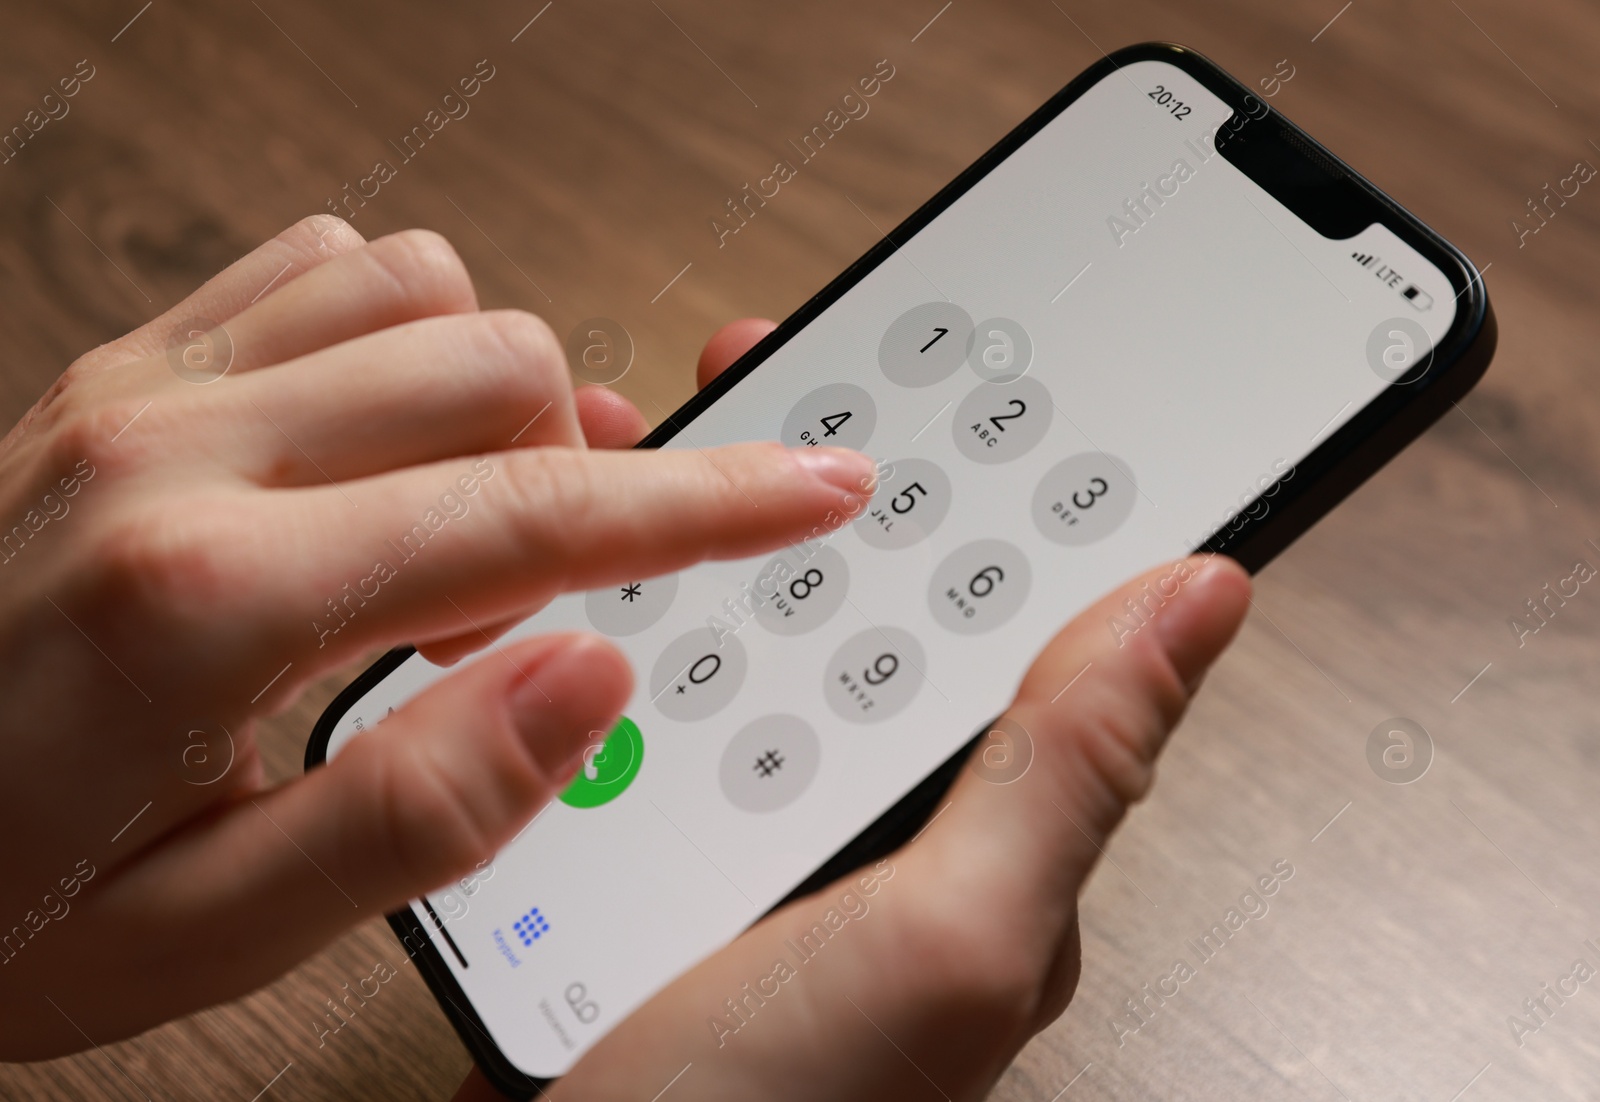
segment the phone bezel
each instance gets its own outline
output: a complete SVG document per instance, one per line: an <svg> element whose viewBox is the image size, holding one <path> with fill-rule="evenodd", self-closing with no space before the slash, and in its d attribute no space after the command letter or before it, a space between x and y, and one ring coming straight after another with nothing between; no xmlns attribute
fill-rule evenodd
<svg viewBox="0 0 1600 1102"><path fill-rule="evenodd" d="M1446 273L1461 307L1425 373L1406 385L1388 387L1292 468L1292 478L1272 484L1197 549L1228 554L1254 574L1433 423L1484 374L1493 355L1497 331L1482 279L1467 257L1207 58L1183 46L1146 42L1116 51L1083 71L842 272L708 386L672 414L637 447L657 448L720 398L899 248L1087 91L1121 66L1151 59L1179 67L1236 111L1275 119L1310 155L1354 185L1379 221ZM553 1080L527 1076L500 1051L445 961L440 947L409 906L386 917L486 1078L509 1097L527 1098ZM904 844L927 819L983 732L981 727L973 738L773 907L810 893ZM387 653L338 694L314 725L304 758L307 770L323 764L334 727L345 713L415 652L406 645ZM1258 517L1246 513L1268 496L1274 503Z"/></svg>

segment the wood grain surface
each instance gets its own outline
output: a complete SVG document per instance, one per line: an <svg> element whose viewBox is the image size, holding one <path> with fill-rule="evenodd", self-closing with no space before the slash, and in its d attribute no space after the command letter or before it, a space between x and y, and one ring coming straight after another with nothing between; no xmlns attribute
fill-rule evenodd
<svg viewBox="0 0 1600 1102"><path fill-rule="evenodd" d="M0 12L0 127L10 128L84 58L96 72L58 119L0 168L0 413L14 421L74 356L156 315L232 259L365 177L453 83L486 57L496 73L470 105L355 213L367 237L419 225L447 234L473 270L484 304L537 310L563 335L584 317L609 316L629 329L639 353L619 387L656 422L690 395L698 345L726 319L787 314L1104 49L1146 39L1183 41L1252 84L1286 58L1296 73L1272 102L1467 251L1482 268L1503 329L1496 366L1469 399L1264 573L1249 623L1167 753L1156 792L1117 837L1083 899L1084 980L1071 1009L1008 1070L993 1096L1006 1102L1100 1099L1526 1100L1600 1098L1600 986L1571 998L1518 1044L1507 1019L1564 975L1599 931L1600 588L1588 585L1522 646L1507 621L1581 559L1600 566L1600 313L1595 307L1600 181L1520 242L1511 220L1579 159L1600 165L1600 11L1574 0L1214 1L1202 4L1052 0L790 4L496 0L468 6L399 2L12 0ZM42 1064L0 1067L0 1097L15 1099L441 1099L462 1078L469 1059L410 967L319 1048L322 1003L402 952L375 920L262 992L128 1041ZM720 245L709 220L881 58L895 78L749 225ZM1277 861L1295 869L1269 906L1130 1034L1128 1010ZM1410 717L1431 732L1436 760L1416 784L1387 784L1367 762L1368 732L1391 716ZM294 775L312 721L342 682L333 678L265 728L262 745L274 777Z"/></svg>

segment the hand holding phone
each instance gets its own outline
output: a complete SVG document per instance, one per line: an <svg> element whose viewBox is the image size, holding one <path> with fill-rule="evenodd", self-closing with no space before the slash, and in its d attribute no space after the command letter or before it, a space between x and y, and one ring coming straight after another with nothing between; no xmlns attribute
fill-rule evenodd
<svg viewBox="0 0 1600 1102"><path fill-rule="evenodd" d="M880 493L779 554L563 597L511 636L589 626L615 639L644 675L613 735L626 769L576 785L497 857L495 887L446 923L426 897L391 920L486 1073L507 1092L538 1091L661 989L772 909L883 855L918 828L1033 656L1060 625L1130 573L1201 547L1258 569L1447 409L1487 367L1495 332L1481 280L1462 255L1212 64L1179 46L1149 45L1119 51L1075 79L644 441L668 453L736 439L868 448L882 460ZM307 764L320 763L440 676L425 655L391 653L336 701L314 731ZM1107 626L1117 644L1138 638L1173 591L1133 596ZM519 916L535 905L553 928L536 946L518 932ZM598 1013L578 1018L563 1007L575 984Z"/></svg>
<svg viewBox="0 0 1600 1102"><path fill-rule="evenodd" d="M480 313L466 269L441 237L413 231L366 244L342 221L318 216L260 247L157 320L81 358L0 446L0 787L0 1060L38 1059L109 1041L258 988L355 925L472 870L568 782L594 729L609 730L633 683L628 663L608 642L565 634L508 644L393 719L385 738L318 775L267 786L252 722L288 706L307 684L371 650L415 639L440 661L480 647L562 588L782 546L861 494L872 465L834 450L810 467L769 444L674 457L585 450L585 435L633 431L639 415L597 389L573 395L563 355L541 321L513 312Z"/></svg>

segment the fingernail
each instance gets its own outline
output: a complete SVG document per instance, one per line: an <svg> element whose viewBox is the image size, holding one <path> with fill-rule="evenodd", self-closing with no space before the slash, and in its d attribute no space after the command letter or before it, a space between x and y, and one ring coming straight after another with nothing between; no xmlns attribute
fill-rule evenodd
<svg viewBox="0 0 1600 1102"><path fill-rule="evenodd" d="M579 639L513 679L509 702L510 719L543 771L553 783L564 784L576 772L585 750L593 742L602 740L615 719L612 696L601 684L587 690L593 677L598 644Z"/></svg>
<svg viewBox="0 0 1600 1102"><path fill-rule="evenodd" d="M1203 594L1219 566L1213 558L1197 563L1193 558L1173 563L1162 575L1163 579L1171 578L1179 583L1178 591L1157 618L1157 630L1164 646L1169 652L1187 649L1202 620L1191 612L1202 600Z"/></svg>
<svg viewBox="0 0 1600 1102"><path fill-rule="evenodd" d="M865 493L873 489L876 483L876 470L874 461L862 453L848 449L828 447L802 447L790 449L790 454L801 468L838 490Z"/></svg>
<svg viewBox="0 0 1600 1102"><path fill-rule="evenodd" d="M1213 660L1231 637L1248 605L1248 585L1232 598L1222 598L1217 590L1236 584L1228 576L1240 574L1239 566L1223 556L1196 556L1173 566L1174 573L1188 568L1189 577L1182 581L1180 591L1157 618L1157 631L1162 644L1191 693L1197 688Z"/></svg>

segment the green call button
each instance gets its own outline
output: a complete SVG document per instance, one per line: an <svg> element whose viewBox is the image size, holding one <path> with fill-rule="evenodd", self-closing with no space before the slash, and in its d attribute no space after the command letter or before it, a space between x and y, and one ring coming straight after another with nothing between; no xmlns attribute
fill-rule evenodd
<svg viewBox="0 0 1600 1102"><path fill-rule="evenodd" d="M585 752L583 764L575 778L558 799L574 808L591 808L606 804L620 795L630 786L642 763L644 748L640 729L624 715L618 722L602 744L592 746Z"/></svg>

